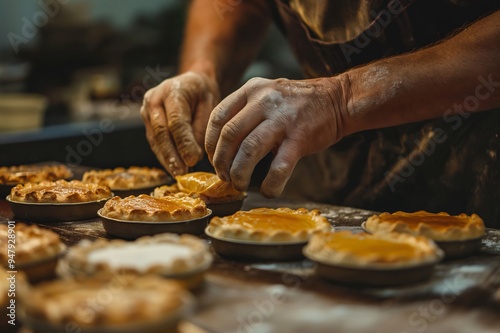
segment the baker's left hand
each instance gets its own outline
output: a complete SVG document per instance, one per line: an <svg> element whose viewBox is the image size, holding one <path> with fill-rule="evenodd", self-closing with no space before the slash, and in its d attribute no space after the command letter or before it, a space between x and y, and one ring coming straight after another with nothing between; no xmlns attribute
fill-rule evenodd
<svg viewBox="0 0 500 333"><path fill-rule="evenodd" d="M221 179L232 183L236 190L244 191L248 189L251 176L257 163L270 152L275 153L270 168L261 186L261 193L268 197L275 197L281 194L298 160L304 156L319 152L338 142L344 135L346 108L346 90L341 79L333 77L307 80L292 80L282 79L272 80L256 78L250 80L238 90L226 98L212 111L208 125L205 140L205 147L210 161Z"/></svg>

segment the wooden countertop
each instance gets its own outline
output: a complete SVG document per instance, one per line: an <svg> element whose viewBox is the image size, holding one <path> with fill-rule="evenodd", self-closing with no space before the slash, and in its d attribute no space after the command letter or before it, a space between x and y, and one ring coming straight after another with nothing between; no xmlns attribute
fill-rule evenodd
<svg viewBox="0 0 500 333"><path fill-rule="evenodd" d="M488 229L480 253L464 259L444 261L437 266L433 277L430 281L414 285L391 288L371 288L351 287L326 281L314 276L314 264L307 260L292 262L239 262L225 259L215 255L215 260L206 277L205 285L196 293L198 308L187 320L193 325L187 325L183 332L270 332L388 332L406 333L441 332L467 333L488 332L500 332L500 302L494 298L500 287L500 230ZM243 210L259 207L282 207L318 209L339 229L360 230L360 225L372 212L358 209L282 199L268 200L255 193L250 193L243 206ZM43 225L57 232L68 246L82 239L108 238L99 220L93 220L47 224ZM0 221L13 218L7 202L0 201Z"/></svg>

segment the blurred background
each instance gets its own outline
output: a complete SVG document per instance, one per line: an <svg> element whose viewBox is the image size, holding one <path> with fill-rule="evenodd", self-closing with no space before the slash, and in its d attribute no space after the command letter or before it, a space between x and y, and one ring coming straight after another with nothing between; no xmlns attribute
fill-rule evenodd
<svg viewBox="0 0 500 333"><path fill-rule="evenodd" d="M144 92L175 73L189 0L1 0L0 8L0 165L13 165L45 161L57 161L70 164L103 167L138 165L159 165L147 144L139 111ZM267 40L258 57L245 74L242 83L252 76L300 78L300 70L282 36L274 27L269 33Z"/></svg>

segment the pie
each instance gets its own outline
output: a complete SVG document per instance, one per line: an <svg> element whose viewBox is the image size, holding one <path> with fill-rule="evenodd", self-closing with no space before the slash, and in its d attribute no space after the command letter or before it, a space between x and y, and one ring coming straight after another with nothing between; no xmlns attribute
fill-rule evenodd
<svg viewBox="0 0 500 333"><path fill-rule="evenodd" d="M171 186L162 186L154 190L153 195L155 197L161 197L181 192L185 193L193 197L200 198L209 204L224 203L232 202L242 200L245 198L246 194L243 192L235 190L231 184L223 181L215 174L207 172L195 172L183 175L175 176L177 183Z"/></svg>
<svg viewBox="0 0 500 333"><path fill-rule="evenodd" d="M275 209L267 208L257 208L247 211L239 211L229 216L212 218L207 228L208 233L213 237L244 241L263 242L304 242L308 240L312 234L321 231L331 231L332 227L325 217L321 216L318 210L308 210L304 208L295 209L285 208L279 208Z"/></svg>
<svg viewBox="0 0 500 333"><path fill-rule="evenodd" d="M357 268L400 268L435 262L439 260L443 257L442 251L437 247L433 241L425 237L394 233L388 234L377 234L373 235L364 233L353 233L349 231L342 231L331 233L318 233L312 236L309 242L304 249L305 256L312 260L330 265Z"/></svg>
<svg viewBox="0 0 500 333"><path fill-rule="evenodd" d="M437 241L449 241L466 240L479 238L485 234L485 227L482 219L476 214L469 215L463 214L452 216L447 213L431 213L424 211L419 211L412 213L398 211L394 213L383 213L379 215L374 215L366 220L365 227L368 232L375 233L383 233L398 232L424 236Z"/></svg>
<svg viewBox="0 0 500 333"><path fill-rule="evenodd" d="M130 196L123 198L116 196L106 202L104 206L100 211L101 215L108 218L130 221L157 222L172 222L196 219L206 216L208 212L205 202L199 198L195 199L188 196L170 196L162 198L156 198L144 194L137 196Z"/></svg>
<svg viewBox="0 0 500 333"><path fill-rule="evenodd" d="M18 165L20 166L0 167L0 184L15 184L32 182L53 181L72 177L72 172L65 165Z"/></svg>
<svg viewBox="0 0 500 333"><path fill-rule="evenodd" d="M10 200L18 202L31 203L81 203L101 200L110 198L112 194L108 186L86 183L76 180L69 181L63 180L57 181L43 181L39 183L33 183L19 184L12 188L10 196Z"/></svg>
<svg viewBox="0 0 500 333"><path fill-rule="evenodd" d="M24 264L32 263L40 260L56 256L61 253L64 247L58 235L54 232L48 229L41 228L36 225L28 225L17 221L14 228L4 223L0 225L0 259L3 266L6 266L8 261L8 247L12 242L9 243L9 239L15 239L15 260L16 265L21 266ZM15 231L15 238L11 236Z"/></svg>
<svg viewBox="0 0 500 333"><path fill-rule="evenodd" d="M20 289L20 300L23 311L26 316L26 324L36 329L37 322L45 325L49 324L56 325L50 330L46 326L43 331L53 331L57 326L66 327L70 323L76 327L107 330L105 329L122 327L126 331L132 331L130 325L140 325L136 331L148 332L147 327L153 323L170 322L174 316L178 318L189 294L176 282L156 276L133 276L123 275L108 281L93 278L81 279L54 280L34 286L24 284Z"/></svg>
<svg viewBox="0 0 500 333"><path fill-rule="evenodd" d="M153 168L133 166L128 168L119 167L114 169L97 170L93 170L85 172L81 181L85 182L108 186L113 190L125 190L143 188L157 186L167 180L167 176L165 172L157 168Z"/></svg>
<svg viewBox="0 0 500 333"><path fill-rule="evenodd" d="M212 261L212 256L205 241L192 235L179 235L166 233L153 236L146 236L133 241L99 239L93 242L85 239L71 248L66 256L65 261L70 270L78 274L89 275L113 275L117 273L142 274L159 274L167 276L173 276L192 273L209 268Z"/></svg>

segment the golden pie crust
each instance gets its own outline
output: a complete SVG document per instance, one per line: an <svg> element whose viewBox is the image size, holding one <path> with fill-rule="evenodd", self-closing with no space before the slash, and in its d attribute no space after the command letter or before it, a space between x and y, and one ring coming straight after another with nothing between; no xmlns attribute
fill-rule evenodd
<svg viewBox="0 0 500 333"><path fill-rule="evenodd" d="M325 217L321 216L318 210L308 210L304 208L295 209L285 208L279 208L275 209L267 208L258 208L248 211L239 211L232 215L223 217L213 217L210 221L207 230L213 237L246 241L265 242L296 242L307 241L312 234L321 231L331 231L332 227Z"/></svg>
<svg viewBox="0 0 500 333"><path fill-rule="evenodd" d="M176 184L169 186L162 186L155 189L153 193L153 197L162 197L181 192L196 198L200 198L209 204L224 203L228 203L245 199L246 193L235 190L231 184L223 181L215 174L207 172L195 172L175 177L177 182Z"/></svg>
<svg viewBox="0 0 500 333"><path fill-rule="evenodd" d="M476 214L469 215L463 214L452 216L445 212L437 213L431 213L424 211L419 211L412 213L398 211L394 213L383 213L379 215L374 215L366 220L365 227L368 232L375 233L386 233L397 232L410 234L424 236L437 241L453 241L475 239L483 236L485 232L485 228L483 220Z"/></svg>
<svg viewBox="0 0 500 333"><path fill-rule="evenodd" d="M75 279L49 281L35 286L25 284L20 291L20 299L25 316L45 322L64 325L71 323L83 327L97 327L139 323L144 324L174 315L179 315L179 311L183 306L189 294L176 282L156 276L132 276L124 275L108 281L93 278L74 280Z"/></svg>
<svg viewBox="0 0 500 333"><path fill-rule="evenodd" d="M200 199L195 199L188 196L170 196L162 198L155 198L144 194L137 196L130 196L125 198L121 198L116 196L106 202L104 206L100 211L101 215L108 218L130 221L155 222L173 222L200 218L206 216L208 212L205 202Z"/></svg>
<svg viewBox="0 0 500 333"><path fill-rule="evenodd" d="M86 240L82 241L70 249L64 260L72 271L80 274L89 275L113 276L117 273L136 274L140 275L151 274L160 274L166 276L176 276L200 271L209 268L213 258L205 241L192 235L180 235L166 233L153 236L142 237L132 242L117 239L113 240L99 239L93 242Z"/></svg>
<svg viewBox="0 0 500 333"><path fill-rule="evenodd" d="M56 256L61 253L64 247L58 235L54 232L50 230L38 227L37 225L28 225L20 222L16 222L14 230L15 230L15 259L16 265L21 265ZM2 265L6 265L8 258L8 250L9 228L7 224L0 224L0 258Z"/></svg>
<svg viewBox="0 0 500 333"><path fill-rule="evenodd" d="M43 181L39 183L33 183L19 184L12 188L10 196L10 200L18 202L31 203L80 203L96 201L110 198L112 194L111 190L106 186L86 183L76 180L68 181L64 180L52 181Z"/></svg>
<svg viewBox="0 0 500 333"><path fill-rule="evenodd" d="M124 190L144 188L156 186L167 180L167 176L165 172L157 168L153 168L133 166L128 168L119 167L114 169L97 170L93 170L85 172L81 180L85 182L108 186L113 190Z"/></svg>
<svg viewBox="0 0 500 333"><path fill-rule="evenodd" d="M72 177L73 175L70 169L63 165L18 165L20 166L0 167L0 184L15 184L32 182L51 181L55 181L61 179L66 179Z"/></svg>
<svg viewBox="0 0 500 333"><path fill-rule="evenodd" d="M373 235L364 233L353 233L349 231L342 231L331 233L318 233L312 236L309 242L304 249L304 254L309 258L315 261L330 265L358 268L401 268L436 262L440 260L443 256L442 252L433 241L425 237L394 233L388 234L377 234Z"/></svg>

